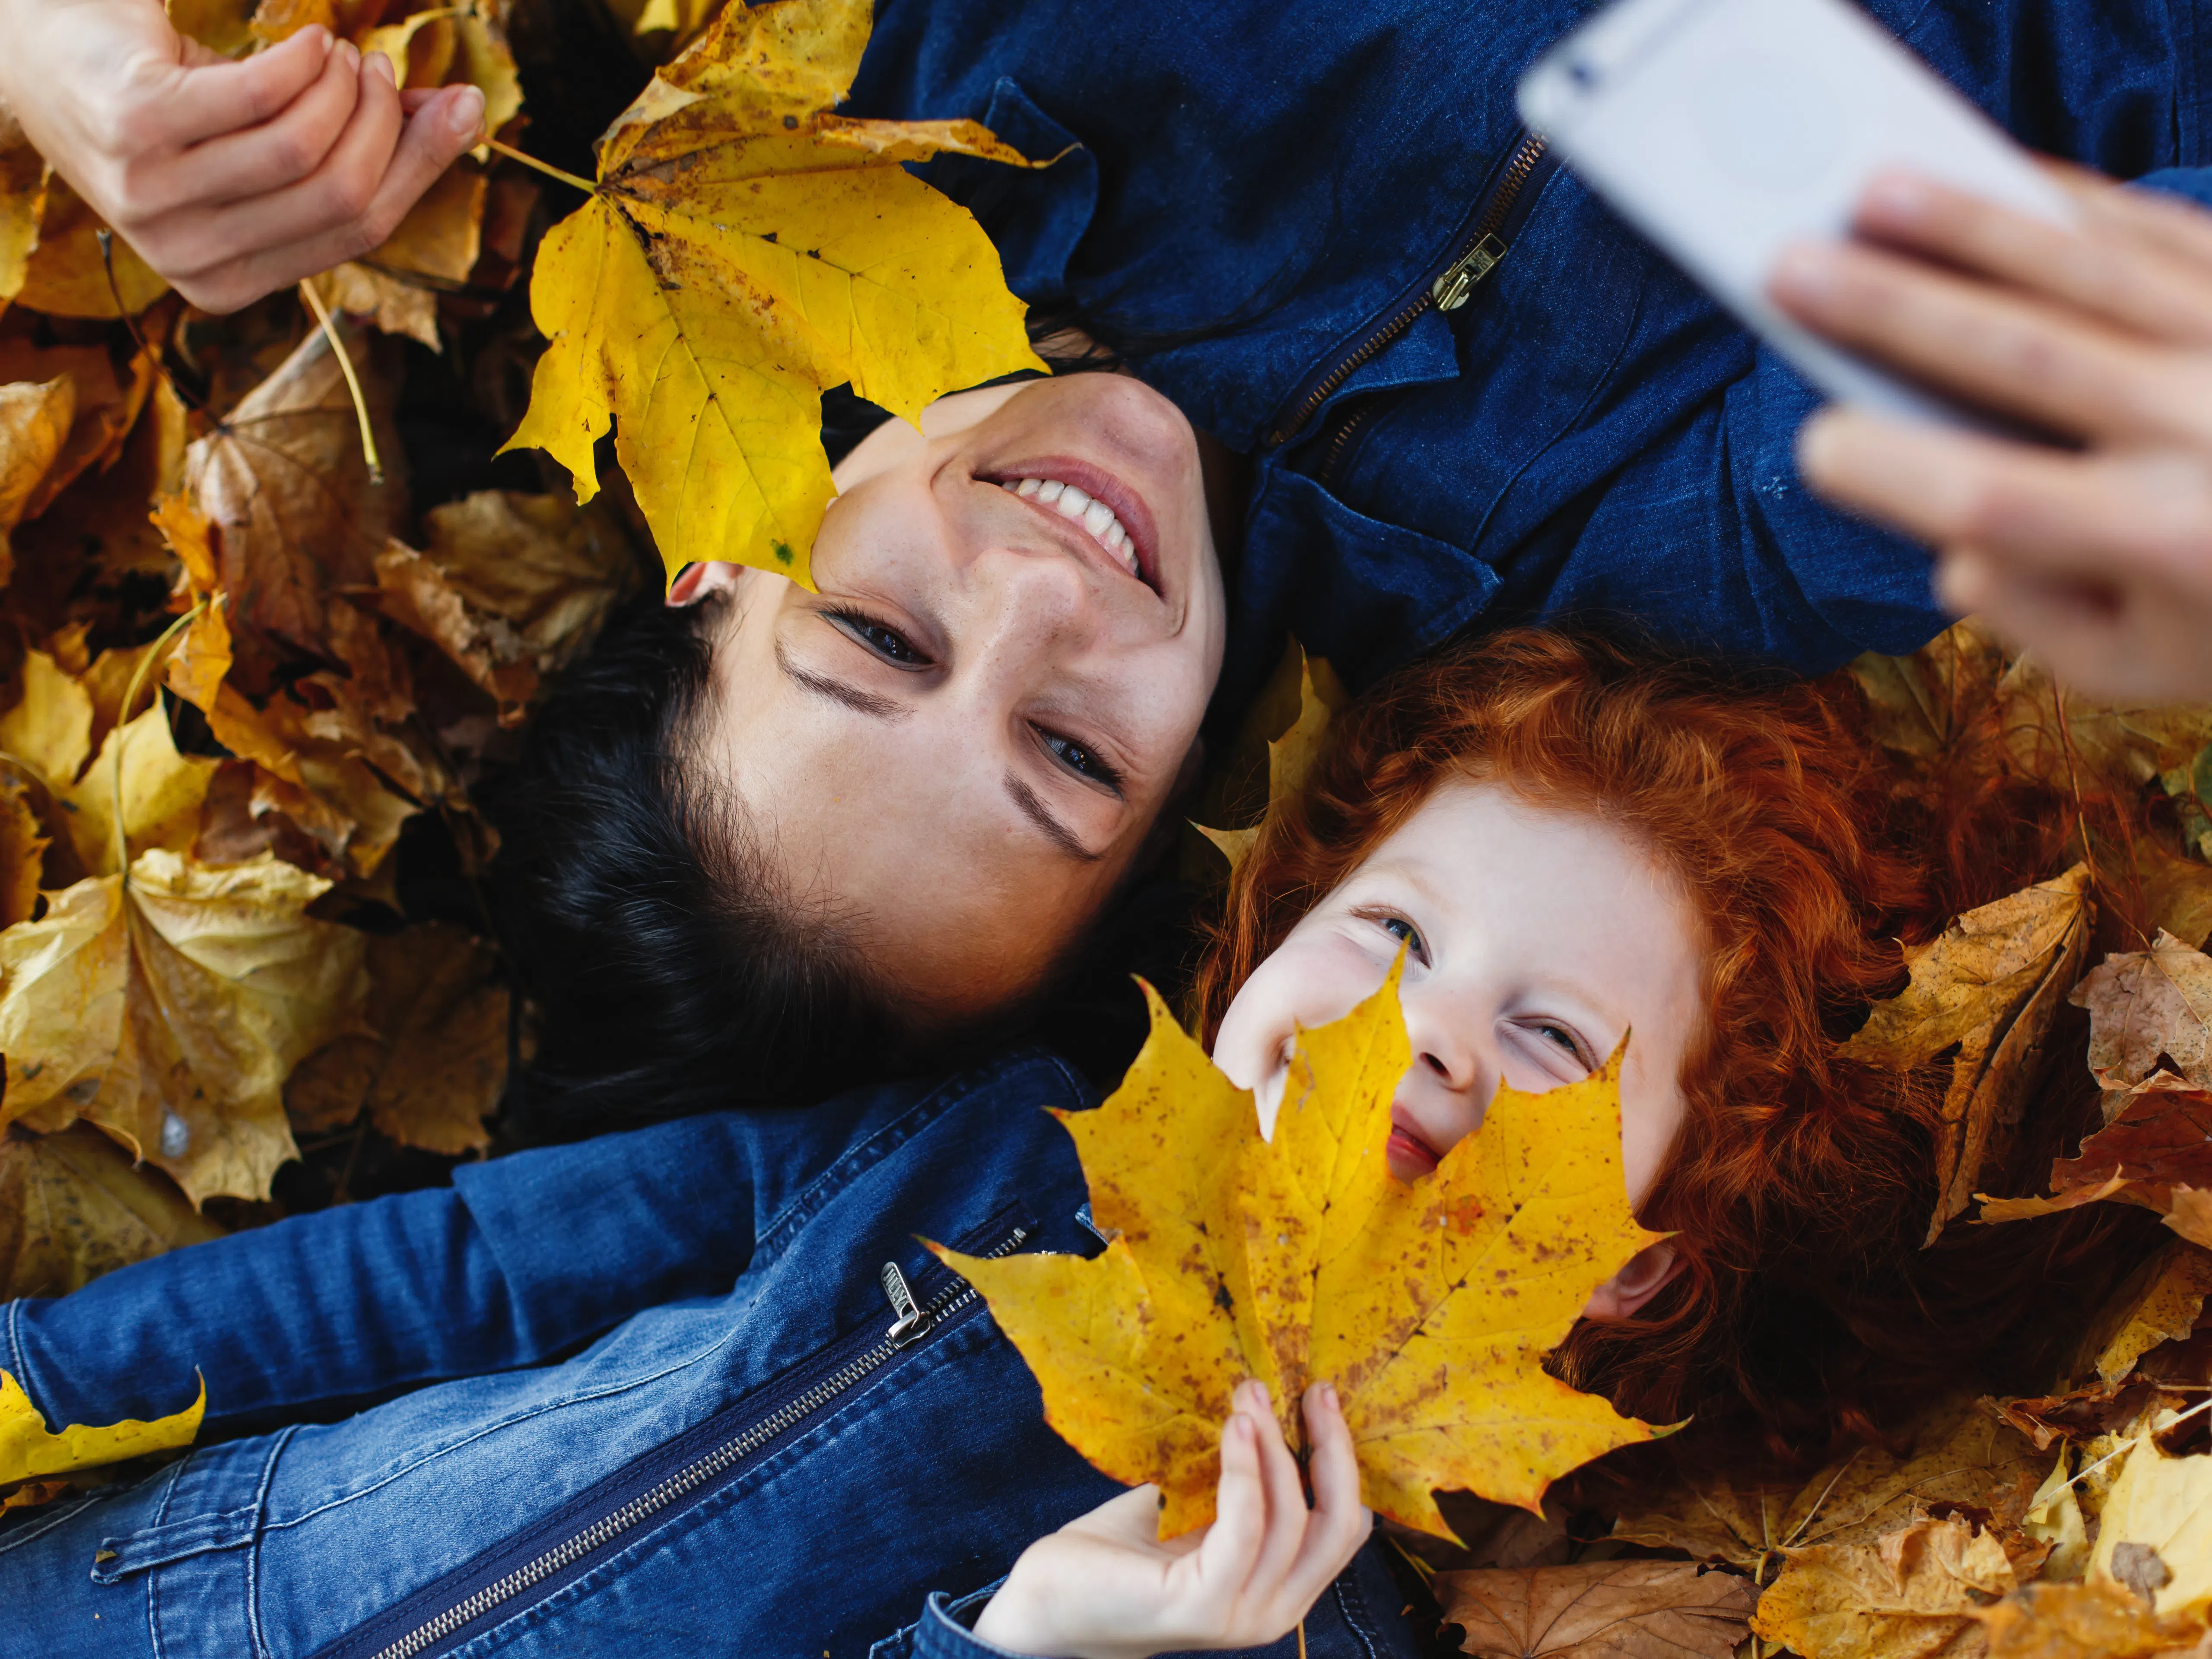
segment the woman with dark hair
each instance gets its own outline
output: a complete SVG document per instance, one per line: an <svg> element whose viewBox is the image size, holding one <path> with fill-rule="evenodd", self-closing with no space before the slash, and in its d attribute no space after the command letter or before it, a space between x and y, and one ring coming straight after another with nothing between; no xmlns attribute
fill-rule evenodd
<svg viewBox="0 0 2212 1659"><path fill-rule="evenodd" d="M1221 1536L1161 1547L1153 1492L1120 1493L1048 1431L1022 1359L916 1236L972 1253L1097 1250L1068 1136L1036 1107L1081 1108L1096 1095L1057 1058L1029 1050L944 1084L878 1087L810 1108L718 1114L461 1170L453 1186L311 1215L120 1271L63 1300L0 1308L0 1356L49 1422L173 1413L205 1378L210 1444L142 1484L28 1514L0 1534L0 1595L44 1616L0 1629L0 1653L268 1652L287 1656L777 1652L1127 1654L1271 1643L1299 1620L1314 1655L1411 1654L1415 1640L1345 1472L1360 1394L1308 1395L1319 1505L1308 1511L1265 1403L1242 1391L1224 1445ZM1698 1457L1729 1460L1769 1443L1816 1455L1890 1388L2037 1381L1986 1374L2065 1236L1961 1237L1921 1256L1941 1078L1897 1074L1836 1053L1835 1042L1904 976L1896 942L1932 937L1959 902L2050 874L2043 836L1978 837L1969 872L1925 855L1957 827L1933 805L1898 806L1849 719L1811 689L1754 685L1593 641L1516 630L1401 672L1347 711L1299 802L1269 824L1239 871L1200 982L1218 1062L1269 1112L1295 1030L1340 1016L1406 954L1401 993L1413 1054L1382 1152L1396 1178L1417 1182L1480 1118L1500 1079L1531 1092L1576 1080L1634 1032L1620 1084L1626 1194L1645 1224L1672 1230L1597 1290L1559 1355L1572 1376L1659 1421L1696 1409ZM1932 1317L1936 1274L1980 1294L1974 1318ZM1778 1401L1777 1364L1804 1373ZM1962 791L1961 823L1990 803Z"/></svg>
<svg viewBox="0 0 2212 1659"><path fill-rule="evenodd" d="M1052 976L1132 871L1186 767L1218 652L1216 727L1234 719L1292 634L1357 688L1467 627L1581 616L1626 621L1665 643L1817 672L1863 649L1911 650L1942 625L1920 550L1821 504L1797 486L1790 447L1814 394L1554 166L1512 110L1515 80L1582 7L1099 6L884 0L845 111L864 117L973 118L1048 167L1030 172L945 156L921 171L976 214L1042 329L1069 324L1128 372L949 398L917 434L893 422L847 457L813 557L818 596L752 571L689 574L672 597L706 599L688 619L645 621L609 646L623 672L581 678L542 721L536 888L552 902L539 958L580 971L547 982L549 1071L572 1131L698 1101L787 1097L795 1079L849 1079L996 1022ZM2024 141L2125 177L2209 161L2207 55L2165 7L2127 17L2083 0L1878 0L1878 18ZM1135 469L1114 441L1153 420L1177 431L1176 480ZM1222 552L1225 592L1194 550L1185 579L1146 562L1174 520ZM1089 610L991 580L1006 571L1068 577L1088 558ZM1176 653L1107 626L1107 599L1123 625L1174 626ZM1054 544L1058 562L1006 556Z"/></svg>

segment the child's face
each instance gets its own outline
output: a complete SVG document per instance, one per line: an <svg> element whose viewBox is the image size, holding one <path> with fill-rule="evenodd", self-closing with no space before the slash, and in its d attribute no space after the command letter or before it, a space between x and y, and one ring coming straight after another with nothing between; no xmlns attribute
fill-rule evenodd
<svg viewBox="0 0 2212 1659"><path fill-rule="evenodd" d="M1296 1032L1339 1018L1379 985L1403 942L1408 954L1400 993L1415 1061L1397 1091L1388 1157L1393 1175L1409 1181L1432 1170L1443 1153L1479 1125L1500 1078L1522 1091L1542 1091L1583 1078L1632 1030L1620 1087L1626 1174L1632 1203L1646 1194L1684 1116L1677 1077L1698 1021L1703 966L1697 922L1678 884L1639 844L1593 816L1532 806L1494 783L1448 783L1297 926L1241 988L1222 1024L1213 1056L1224 1073L1257 1093L1264 1126L1271 1128Z"/></svg>
<svg viewBox="0 0 2212 1659"><path fill-rule="evenodd" d="M1194 433L1179 410L1138 381L1091 374L963 394L932 407L919 434L896 422L872 434L836 471L839 489L812 553L815 594L769 573L710 567L738 590L716 653L717 695L697 731L699 762L723 772L799 897L826 902L896 992L928 1014L955 1018L997 1007L1026 990L1073 939L1136 856L1188 760L1221 661L1225 608ZM1079 486L1116 511L1074 518L1010 488L1028 477Z"/></svg>

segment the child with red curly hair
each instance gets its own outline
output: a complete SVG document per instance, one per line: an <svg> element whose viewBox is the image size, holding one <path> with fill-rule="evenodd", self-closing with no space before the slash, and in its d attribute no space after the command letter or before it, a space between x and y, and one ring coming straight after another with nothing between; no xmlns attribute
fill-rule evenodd
<svg viewBox="0 0 2212 1659"><path fill-rule="evenodd" d="M0 1596L43 1610L41 1653L266 1650L332 1659L486 1652L1115 1656L1300 1643L1316 1658L1419 1650L1359 1498L1350 1435L1326 1381L1307 1395L1312 1502L1256 1382L1244 1385L1224 1432L1218 1521L1200 1534L1159 1544L1152 1491L1119 1492L1045 1429L1034 1382L975 1297L921 1250L917 1234L971 1253L1093 1249L1073 1149L1040 1107L1094 1098L1066 1065L1030 1051L939 1085L873 1088L800 1111L725 1113L461 1170L453 1186L304 1217L119 1272L60 1303L0 1305L0 1356L51 1423L175 1412L205 1378L209 1444L154 1478L0 1528ZM1749 1353L1778 1341L1808 1367L1815 1419L1856 1409L1849 1349L1872 1327L1948 1364L1988 1324L1912 1313L1911 1253L1928 1210L1931 1086L1839 1057L1835 1045L1902 976L1895 936L1925 934L1972 890L2052 852L2047 835L2016 836L1977 865L1929 857L1941 814L1900 812L1845 714L1810 688L1749 685L1594 641L1519 630L1404 670L1343 715L1302 797L1268 824L1235 878L1195 989L1218 1063L1272 1112L1291 1036L1349 1010L1407 953L1401 997L1416 1060L1399 1090L1387 1154L1394 1174L1417 1182L1479 1118L1500 1078L1530 1091L1576 1080L1628 1038L1622 1093L1625 1170L1643 1221L1672 1231L1599 1290L1556 1363L1649 1419L1761 1400Z"/></svg>

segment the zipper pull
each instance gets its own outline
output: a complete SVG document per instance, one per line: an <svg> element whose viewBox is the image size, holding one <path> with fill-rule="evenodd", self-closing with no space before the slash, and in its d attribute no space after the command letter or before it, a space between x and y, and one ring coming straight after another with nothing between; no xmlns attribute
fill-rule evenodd
<svg viewBox="0 0 2212 1659"><path fill-rule="evenodd" d="M1483 280L1504 257L1509 246L1493 234L1486 236L1436 279L1431 289L1431 298L1438 311L1449 313L1465 305L1475 284Z"/></svg>
<svg viewBox="0 0 2212 1659"><path fill-rule="evenodd" d="M896 1320L884 1334L894 1347L902 1347L927 1332L930 1323L929 1315L918 1304L899 1266L894 1261L884 1262L879 1278Z"/></svg>

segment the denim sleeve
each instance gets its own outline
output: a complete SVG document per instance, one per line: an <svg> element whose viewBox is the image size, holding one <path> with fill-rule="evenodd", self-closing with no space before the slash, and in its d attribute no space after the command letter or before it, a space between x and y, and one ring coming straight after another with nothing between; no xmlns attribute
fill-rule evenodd
<svg viewBox="0 0 2212 1659"><path fill-rule="evenodd" d="M2135 181L2137 185L2181 196L2203 207L2212 209L2212 167L2168 168L2152 173Z"/></svg>
<svg viewBox="0 0 2212 1659"><path fill-rule="evenodd" d="M982 1640L975 1634L971 1627L998 1585L953 1601L942 1591L929 1595L921 1620L906 1633L911 1642L906 1652L915 1659L1015 1659L1010 1650Z"/></svg>
<svg viewBox="0 0 2212 1659"><path fill-rule="evenodd" d="M51 1426L164 1415L188 1407L204 1376L209 1394L204 1435L216 1436L345 1413L412 1386L543 1362L657 1303L727 1291L748 1262L753 1243L752 1170L741 1121L724 1113L462 1168L453 1188L419 1191L299 1217L125 1267L64 1298L0 1303L0 1365L14 1375Z"/></svg>

